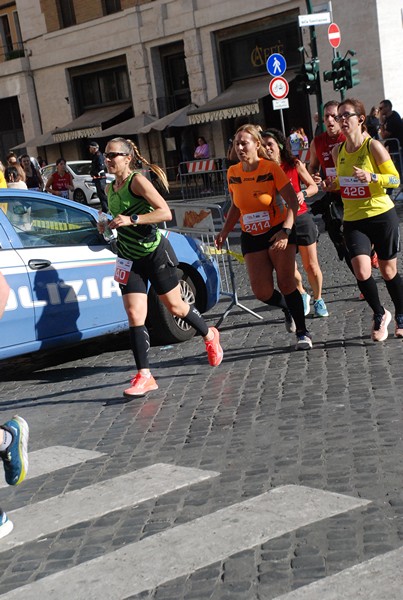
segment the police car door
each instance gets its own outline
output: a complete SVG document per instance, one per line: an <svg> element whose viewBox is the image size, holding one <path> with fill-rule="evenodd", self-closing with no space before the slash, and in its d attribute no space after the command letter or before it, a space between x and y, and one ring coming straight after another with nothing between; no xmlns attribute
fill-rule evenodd
<svg viewBox="0 0 403 600"><path fill-rule="evenodd" d="M25 192L23 195L10 197L10 204L14 205L8 216L20 240L20 247L16 249L26 266L30 282L30 291L35 313L36 336L43 349L54 344L56 338L62 337L69 343L85 338L115 331L126 326L126 318L123 308L118 284L114 280L115 257L97 231L95 219L90 209L50 195L48 201L44 195Z"/></svg>
<svg viewBox="0 0 403 600"><path fill-rule="evenodd" d="M7 204L0 199L0 241L0 270L4 276L10 288L9 296L5 311L0 323L0 360L20 353L22 347L35 341L34 309L31 300L29 279L25 265L19 255L13 250L10 240L13 234L5 217L2 210L7 210Z"/></svg>

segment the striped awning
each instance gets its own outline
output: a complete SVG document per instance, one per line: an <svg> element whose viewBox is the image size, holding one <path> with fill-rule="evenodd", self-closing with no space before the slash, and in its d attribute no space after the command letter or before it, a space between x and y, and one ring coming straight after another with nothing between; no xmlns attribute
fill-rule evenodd
<svg viewBox="0 0 403 600"><path fill-rule="evenodd" d="M53 130L52 132L55 143L59 143L79 139L95 137L105 129L113 124L113 120L120 116L128 118L130 116L131 104L126 103L94 109L85 112L77 118L62 127Z"/></svg>
<svg viewBox="0 0 403 600"><path fill-rule="evenodd" d="M269 90L270 76L259 76L235 82L220 94L199 108L189 111L188 116L191 124L197 124L255 114L259 113L259 100L269 94Z"/></svg>

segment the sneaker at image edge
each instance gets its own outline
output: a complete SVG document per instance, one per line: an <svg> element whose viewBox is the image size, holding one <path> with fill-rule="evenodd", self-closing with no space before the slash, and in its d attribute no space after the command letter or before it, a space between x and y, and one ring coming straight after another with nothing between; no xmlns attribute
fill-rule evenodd
<svg viewBox="0 0 403 600"><path fill-rule="evenodd" d="M13 528L13 524L9 519L6 514L6 513L0 510L0 538L2 538L9 534L12 530Z"/></svg>
<svg viewBox="0 0 403 600"><path fill-rule="evenodd" d="M305 316L309 315L311 309L310 305L311 297L308 293L303 293L301 294L302 298L304 307L304 314Z"/></svg>
<svg viewBox="0 0 403 600"><path fill-rule="evenodd" d="M308 350L312 348L312 340L310 335L308 332L304 332L306 333L297 334L296 338L297 336L296 350Z"/></svg>
<svg viewBox="0 0 403 600"><path fill-rule="evenodd" d="M376 342L380 342L386 340L388 336L388 326L391 321L391 314L386 308L384 314L374 314L371 335L372 340Z"/></svg>
<svg viewBox="0 0 403 600"><path fill-rule="evenodd" d="M220 336L219 332L214 326L209 329L213 332L214 336L211 340L205 340L205 344L208 357L209 364L214 367L218 366L221 364L223 357L223 351L221 346L219 342Z"/></svg>
<svg viewBox="0 0 403 600"><path fill-rule="evenodd" d="M27 423L21 416L15 416L1 427L12 434L12 442L4 452L0 453L0 457L3 461L5 473L5 478L8 485L18 485L24 480L28 471L28 450L29 428Z"/></svg>
<svg viewBox="0 0 403 600"><path fill-rule="evenodd" d="M158 386L153 376L151 375L148 377L143 374L139 372L130 382L130 387L123 391L123 395L130 397L138 397L143 396L150 391L157 390Z"/></svg>
<svg viewBox="0 0 403 600"><path fill-rule="evenodd" d="M398 338L403 338L403 314L397 314L395 317L395 336Z"/></svg>
<svg viewBox="0 0 403 600"><path fill-rule="evenodd" d="M314 302L314 311L315 317L325 317L329 316L329 315L325 302L321 298L315 301Z"/></svg>
<svg viewBox="0 0 403 600"><path fill-rule="evenodd" d="M283 309L283 311L285 319L285 326L288 333L296 333L296 325L294 320L291 315L291 314L288 309Z"/></svg>

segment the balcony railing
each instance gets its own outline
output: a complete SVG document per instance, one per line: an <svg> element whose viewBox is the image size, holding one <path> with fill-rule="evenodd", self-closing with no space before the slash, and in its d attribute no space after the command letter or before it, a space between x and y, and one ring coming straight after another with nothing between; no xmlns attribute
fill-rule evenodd
<svg viewBox="0 0 403 600"><path fill-rule="evenodd" d="M8 47L0 46L0 62L3 62L26 56L25 55L25 51L24 47L22 43L13 43L12 48Z"/></svg>

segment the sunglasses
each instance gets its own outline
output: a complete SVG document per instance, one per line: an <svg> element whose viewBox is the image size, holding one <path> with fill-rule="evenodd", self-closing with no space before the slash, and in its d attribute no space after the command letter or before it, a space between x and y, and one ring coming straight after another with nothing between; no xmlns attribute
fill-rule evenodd
<svg viewBox="0 0 403 600"><path fill-rule="evenodd" d="M119 156L130 156L130 154L129 153L115 152L107 152L103 153L104 158L108 160L112 160Z"/></svg>

